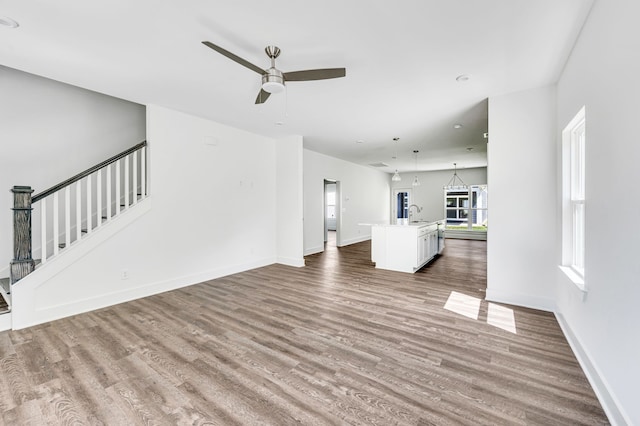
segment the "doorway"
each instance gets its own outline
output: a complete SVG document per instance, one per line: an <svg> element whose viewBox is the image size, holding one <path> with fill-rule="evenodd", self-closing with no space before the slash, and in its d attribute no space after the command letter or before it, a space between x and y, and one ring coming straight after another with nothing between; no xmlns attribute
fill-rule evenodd
<svg viewBox="0 0 640 426"><path fill-rule="evenodd" d="M324 201L323 205L324 229L324 238L325 246L339 246L340 236L340 182L332 179L324 179Z"/></svg>
<svg viewBox="0 0 640 426"><path fill-rule="evenodd" d="M411 188L396 188L393 193L392 206L392 216L391 214L393 224L400 223L403 221L408 221L409 215L409 207L411 204Z"/></svg>

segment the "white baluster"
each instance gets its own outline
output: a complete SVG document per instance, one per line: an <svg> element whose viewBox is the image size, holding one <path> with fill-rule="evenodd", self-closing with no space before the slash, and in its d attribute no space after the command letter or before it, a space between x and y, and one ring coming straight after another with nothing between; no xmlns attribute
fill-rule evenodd
<svg viewBox="0 0 640 426"><path fill-rule="evenodd" d="M92 228L92 175L88 175L86 181L86 230L87 234L91 232Z"/></svg>
<svg viewBox="0 0 640 426"><path fill-rule="evenodd" d="M133 189L132 194L132 203L134 206L137 202L138 187L137 189L138 175L137 177L138 170L137 151L135 151L132 155L133 160L132 175L132 180L133 184L132 185Z"/></svg>
<svg viewBox="0 0 640 426"><path fill-rule="evenodd" d="M53 256L57 255L59 251L59 192L55 192L53 195Z"/></svg>
<svg viewBox="0 0 640 426"><path fill-rule="evenodd" d="M81 240L82 222L82 208L81 204L82 198L82 182L80 179L76 184L76 224L75 222L76 230L76 241Z"/></svg>
<svg viewBox="0 0 640 426"><path fill-rule="evenodd" d="M124 206L125 210L129 208L130 201L129 194L131 194L131 188L129 185L129 164L131 161L131 155L127 155L124 159Z"/></svg>
<svg viewBox="0 0 640 426"><path fill-rule="evenodd" d="M71 234L70 230L71 226L71 213L70 215L71 210L70 203L71 194L70 185L65 188L65 208L64 215L65 237L65 248L69 248L71 241Z"/></svg>
<svg viewBox="0 0 640 426"><path fill-rule="evenodd" d="M130 188L130 173L129 175L130 169L130 160L131 156L128 155L123 159L124 163L124 208L125 210L129 208L129 195L131 191Z"/></svg>
<svg viewBox="0 0 640 426"><path fill-rule="evenodd" d="M47 226L46 215L46 197L40 201L41 215L41 261L43 265L47 260L47 229L46 224Z"/></svg>
<svg viewBox="0 0 640 426"><path fill-rule="evenodd" d="M146 147L141 148L141 199L147 198L146 197L147 193L146 188Z"/></svg>
<svg viewBox="0 0 640 426"><path fill-rule="evenodd" d="M107 222L111 217L112 209L112 170L111 165L108 165L106 169L106 218Z"/></svg>
<svg viewBox="0 0 640 426"><path fill-rule="evenodd" d="M102 224L101 215L102 217L102 170L98 170L96 176L96 227L100 227ZM88 228L88 232L91 233L91 228Z"/></svg>
<svg viewBox="0 0 640 426"><path fill-rule="evenodd" d="M115 205L115 213L117 216L120 212L121 196L121 185L120 181L121 173L120 160L119 160L115 162L116 166L115 175L116 192L115 196L116 200Z"/></svg>

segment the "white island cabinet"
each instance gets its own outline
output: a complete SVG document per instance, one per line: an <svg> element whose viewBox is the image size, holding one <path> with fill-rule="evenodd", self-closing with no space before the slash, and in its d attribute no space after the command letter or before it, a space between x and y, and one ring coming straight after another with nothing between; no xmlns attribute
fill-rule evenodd
<svg viewBox="0 0 640 426"><path fill-rule="evenodd" d="M372 261L376 264L376 268L412 273L416 272L442 251L444 240L439 237L439 227L443 226L444 221L433 221L435 222L416 223L405 225L372 225L372 234L371 245Z"/></svg>

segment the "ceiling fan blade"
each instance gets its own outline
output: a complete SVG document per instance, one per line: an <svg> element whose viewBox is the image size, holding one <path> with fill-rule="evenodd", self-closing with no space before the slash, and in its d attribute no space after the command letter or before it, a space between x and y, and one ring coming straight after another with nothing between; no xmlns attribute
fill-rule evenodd
<svg viewBox="0 0 640 426"><path fill-rule="evenodd" d="M257 66L234 54L208 41L203 41L202 43L207 46L221 54L238 63L252 70L261 75L265 73L265 70Z"/></svg>
<svg viewBox="0 0 640 426"><path fill-rule="evenodd" d="M256 99L255 104L261 104L265 102L269 97L271 93L269 92L264 91L266 90L261 89Z"/></svg>
<svg viewBox="0 0 640 426"><path fill-rule="evenodd" d="M306 70L283 73L284 75L285 81L303 81L318 80L345 77L346 73L346 68L331 68L329 69L324 69Z"/></svg>

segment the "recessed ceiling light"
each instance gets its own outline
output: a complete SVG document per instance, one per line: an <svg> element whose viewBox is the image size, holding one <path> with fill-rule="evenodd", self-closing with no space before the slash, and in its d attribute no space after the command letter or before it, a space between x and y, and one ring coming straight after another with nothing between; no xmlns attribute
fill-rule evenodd
<svg viewBox="0 0 640 426"><path fill-rule="evenodd" d="M275 125L280 126L284 125L284 122L280 121L276 122L275 121Z"/></svg>
<svg viewBox="0 0 640 426"><path fill-rule="evenodd" d="M457 123L453 125L454 129L460 129L464 126L461 124Z"/></svg>
<svg viewBox="0 0 640 426"><path fill-rule="evenodd" d="M15 28L19 27L19 23L14 20L8 17L2 16L0 16L0 25L3 26L10 28Z"/></svg>
<svg viewBox="0 0 640 426"><path fill-rule="evenodd" d="M463 74L456 77L456 79L457 82L464 82L468 81L471 77L471 76L467 74Z"/></svg>

